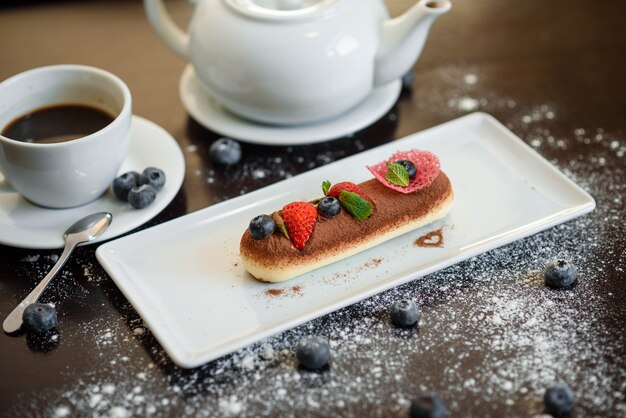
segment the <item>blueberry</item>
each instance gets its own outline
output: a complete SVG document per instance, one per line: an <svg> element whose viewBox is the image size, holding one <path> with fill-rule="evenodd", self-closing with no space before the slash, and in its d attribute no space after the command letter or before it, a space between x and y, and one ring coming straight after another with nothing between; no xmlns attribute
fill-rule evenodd
<svg viewBox="0 0 626 418"><path fill-rule="evenodd" d="M322 198L318 204L317 209L319 213L327 217L333 217L337 215L341 210L341 204L337 198L330 196Z"/></svg>
<svg viewBox="0 0 626 418"><path fill-rule="evenodd" d="M407 300L401 300L394 303L391 308L390 311L391 322L396 326L405 327L411 326L415 324L419 321L420 315L420 311L417 305L413 301Z"/></svg>
<svg viewBox="0 0 626 418"><path fill-rule="evenodd" d="M306 337L299 341L296 347L296 356L300 365L306 368L314 370L322 368L328 363L330 355L330 348L328 343L322 339L317 337Z"/></svg>
<svg viewBox="0 0 626 418"><path fill-rule="evenodd" d="M147 184L144 184L139 186L133 187L128 194L128 201L133 208L138 209L142 209L148 206L154 202L157 194L157 190L152 186Z"/></svg>
<svg viewBox="0 0 626 418"><path fill-rule="evenodd" d="M414 164L411 161L407 160L398 160L394 162L397 163L403 166L407 172L409 176L410 180L414 178L416 174L416 168Z"/></svg>
<svg viewBox="0 0 626 418"><path fill-rule="evenodd" d="M241 160L242 153L240 144L236 141L228 138L220 138L213 143L210 147L210 154L214 162L223 165L232 165L237 163Z"/></svg>
<svg viewBox="0 0 626 418"><path fill-rule="evenodd" d="M551 263L547 268L544 274L544 281L547 286L555 288L565 288L570 286L576 282L578 274L577 269L572 263L562 260L558 260L558 261Z"/></svg>
<svg viewBox="0 0 626 418"><path fill-rule="evenodd" d="M411 68L402 78L402 88L405 89L412 89L413 84L415 79L415 76L412 69Z"/></svg>
<svg viewBox="0 0 626 418"><path fill-rule="evenodd" d="M140 174L134 171L130 171L119 176L115 178L112 184L112 188L114 193L119 200L126 202L128 198L128 194L133 187L140 185Z"/></svg>
<svg viewBox="0 0 626 418"><path fill-rule="evenodd" d="M261 239L265 238L269 236L274 232L276 225L274 221L270 216L264 214L255 217L250 221L249 228L251 236L255 239Z"/></svg>
<svg viewBox="0 0 626 418"><path fill-rule="evenodd" d="M416 399L411 403L409 418L446 418L449 416L449 412L443 400L436 395L425 395L427 396L422 396Z"/></svg>
<svg viewBox="0 0 626 418"><path fill-rule="evenodd" d="M22 318L23 324L28 331L36 333L41 333L51 330L57 323L57 313L54 307L47 304L33 303L24 310Z"/></svg>
<svg viewBox="0 0 626 418"><path fill-rule="evenodd" d="M140 177L140 184L148 184L154 187L158 191L162 189L165 183L166 179L165 173L160 169L153 167L147 167L143 172Z"/></svg>
<svg viewBox="0 0 626 418"><path fill-rule="evenodd" d="M571 411L575 402L575 398L571 389L566 385L562 383L559 383L547 389L544 395L544 403L548 413L555 417L567 417Z"/></svg>

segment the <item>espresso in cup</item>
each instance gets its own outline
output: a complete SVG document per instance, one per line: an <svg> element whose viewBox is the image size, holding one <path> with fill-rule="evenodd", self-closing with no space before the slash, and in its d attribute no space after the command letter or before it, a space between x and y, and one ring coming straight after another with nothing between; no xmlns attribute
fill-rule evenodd
<svg viewBox="0 0 626 418"><path fill-rule="evenodd" d="M104 194L117 174L127 154L132 120L131 96L127 86L117 76L98 68L76 65L56 65L32 69L0 82L0 182L11 187L29 201L38 205L51 208L70 208L92 202Z"/></svg>
<svg viewBox="0 0 626 418"><path fill-rule="evenodd" d="M72 103L43 107L27 113L10 122L1 132L2 136L18 141L33 143L49 144L69 141L81 138L94 133L104 128L114 120L114 116L105 110L89 105Z"/></svg>

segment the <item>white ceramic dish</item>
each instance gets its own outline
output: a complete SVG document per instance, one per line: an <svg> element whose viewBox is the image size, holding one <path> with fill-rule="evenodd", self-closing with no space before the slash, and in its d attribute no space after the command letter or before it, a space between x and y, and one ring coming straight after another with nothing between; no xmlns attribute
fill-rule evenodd
<svg viewBox="0 0 626 418"><path fill-rule="evenodd" d="M271 145L299 145L326 141L348 135L366 127L378 120L392 108L400 94L402 84L399 80L377 89L365 100L354 108L335 118L320 123L287 127L281 126L259 124L239 117L225 109L213 98L205 86L200 82L191 66L187 66L182 75L179 87L179 92L183 105L191 116L203 126L222 135L247 142Z"/></svg>
<svg viewBox="0 0 626 418"><path fill-rule="evenodd" d="M159 193L155 202L147 208L140 210L133 209L128 203L119 201L110 190L98 199L85 205L68 209L49 209L32 204L6 185L0 174L0 243L21 248L48 249L60 248L64 246L63 234L67 227L82 217L91 213L106 211L113 213L113 220L110 227L102 236L90 243L114 238L139 226L154 217L170 203L180 188L184 178L185 164L182 152L174 138L167 132L156 124L141 117L132 116L131 133L128 155L121 168L120 173L132 170L141 172L145 167L152 166L159 167L165 172L167 180L165 186Z"/></svg>
<svg viewBox="0 0 626 418"><path fill-rule="evenodd" d="M175 363L183 367L195 367L259 340L388 289L494 248L535 233L593 210L595 204L592 198L517 137L489 115L476 113L311 171L265 188L103 245L97 251L97 258L142 317ZM262 213L269 213L291 201L319 197L321 181L362 181L371 177L365 166L378 162L396 151L411 148L427 149L436 152L455 189L455 203L449 215L441 221L395 239L345 260L281 284L259 283L243 270L238 253L240 238L252 217ZM444 248L419 248L413 245L417 237L443 227L445 243ZM267 289L281 289L282 295L268 296Z"/></svg>

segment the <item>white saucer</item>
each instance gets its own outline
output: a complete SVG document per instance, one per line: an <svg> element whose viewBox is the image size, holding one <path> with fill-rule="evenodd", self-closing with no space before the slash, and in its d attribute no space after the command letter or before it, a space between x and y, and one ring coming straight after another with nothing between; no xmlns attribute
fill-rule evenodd
<svg viewBox="0 0 626 418"><path fill-rule="evenodd" d="M300 145L326 141L349 135L372 124L386 114L393 106L400 95L402 81L398 80L374 90L366 100L347 112L333 119L316 124L288 127L260 124L241 118L226 110L212 97L207 89L197 77L192 67L188 65L182 75L179 86L179 92L183 105L191 116L201 125L222 135L247 142L271 145Z"/></svg>
<svg viewBox="0 0 626 418"><path fill-rule="evenodd" d="M139 210L133 209L128 203L119 201L110 190L98 199L86 205L69 209L48 209L32 204L6 185L0 174L0 243L21 248L44 249L60 248L64 246L63 233L69 226L82 217L95 212L107 211L113 214L113 220L108 230L94 242L110 239L127 232L143 224L161 212L173 199L181 187L185 172L185 165L183 153L174 138L160 126L141 117L133 116L131 130L129 153L120 170L120 174L132 170L140 172L149 165L160 168L166 173L166 184L158 194L155 202L147 208Z"/></svg>

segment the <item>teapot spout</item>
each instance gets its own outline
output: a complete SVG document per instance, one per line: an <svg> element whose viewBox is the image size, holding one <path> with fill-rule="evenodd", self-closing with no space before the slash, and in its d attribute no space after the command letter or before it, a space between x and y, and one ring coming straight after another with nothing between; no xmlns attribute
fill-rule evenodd
<svg viewBox="0 0 626 418"><path fill-rule="evenodd" d="M451 10L451 4L449 0L421 0L402 15L395 18L384 21L381 30L380 42L376 55L374 82L375 86L384 85L406 74L412 67L419 57L424 45L431 25L437 17Z"/></svg>

